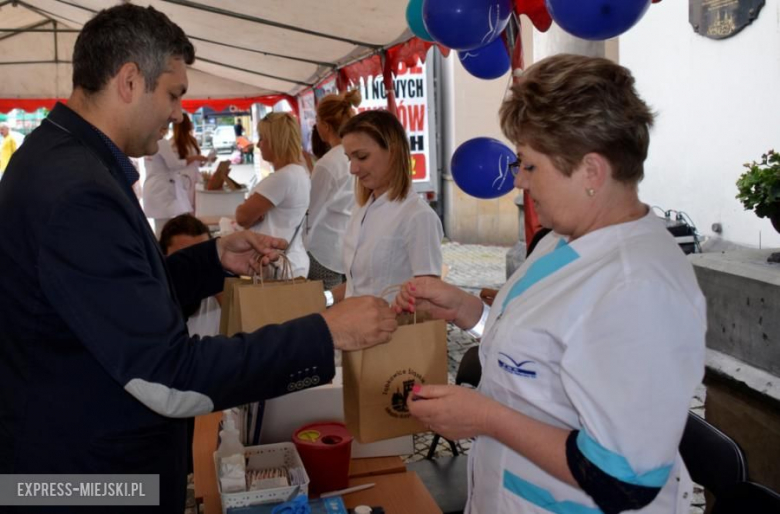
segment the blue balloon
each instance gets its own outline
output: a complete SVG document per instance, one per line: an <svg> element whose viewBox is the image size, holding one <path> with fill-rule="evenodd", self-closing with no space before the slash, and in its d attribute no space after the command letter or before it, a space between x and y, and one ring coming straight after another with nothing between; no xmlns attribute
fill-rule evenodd
<svg viewBox="0 0 780 514"><path fill-rule="evenodd" d="M551 17L563 30L576 37L589 40L604 40L620 35L636 24L643 16L651 4L651 0L546 0L547 9Z"/></svg>
<svg viewBox="0 0 780 514"><path fill-rule="evenodd" d="M460 145L453 155L451 161L451 171L454 181L463 191L472 196L483 199L491 199L500 197L512 190L514 186L514 180L509 165L517 160L515 152L500 141L487 137L479 137L467 141Z"/></svg>
<svg viewBox="0 0 780 514"><path fill-rule="evenodd" d="M505 28L512 12L512 0L424 0L422 13L425 26L429 34L438 42L450 48L457 50L469 50L485 46L497 38Z"/></svg>
<svg viewBox="0 0 780 514"><path fill-rule="evenodd" d="M487 45L478 49L458 52L459 59L464 68L472 75L478 78L490 80L503 76L510 68L510 61L509 54L502 38L500 37Z"/></svg>
<svg viewBox="0 0 780 514"><path fill-rule="evenodd" d="M425 27L422 16L423 0L410 0L406 10L406 17L408 25L413 34L419 38L430 42L434 41L433 37L429 34Z"/></svg>

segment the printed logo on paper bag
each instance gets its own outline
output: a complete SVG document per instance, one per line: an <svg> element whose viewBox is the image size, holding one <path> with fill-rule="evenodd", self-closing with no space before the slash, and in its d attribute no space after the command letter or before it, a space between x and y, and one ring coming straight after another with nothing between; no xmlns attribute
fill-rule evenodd
<svg viewBox="0 0 780 514"><path fill-rule="evenodd" d="M385 384L382 394L390 397L390 405L385 407L385 411L391 416L397 418L408 418L411 416L407 404L412 389L416 382L425 383L424 377L419 373L411 369L402 369L391 375Z"/></svg>

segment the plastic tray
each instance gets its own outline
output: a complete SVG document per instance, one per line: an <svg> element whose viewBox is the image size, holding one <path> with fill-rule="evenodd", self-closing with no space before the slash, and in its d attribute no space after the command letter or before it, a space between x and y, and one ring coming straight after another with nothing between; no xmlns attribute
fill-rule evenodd
<svg viewBox="0 0 780 514"><path fill-rule="evenodd" d="M216 471L218 489L220 494L223 512L227 514L229 508L241 507L289 500L295 489L299 487L298 495L307 495L310 481L303 464L294 444L290 442L246 447L244 451L247 461L247 470L254 469L263 469L283 466L289 468L299 467L303 469L305 479L303 484L270 489L233 493L223 493L219 481L219 463L216 451L213 457Z"/></svg>

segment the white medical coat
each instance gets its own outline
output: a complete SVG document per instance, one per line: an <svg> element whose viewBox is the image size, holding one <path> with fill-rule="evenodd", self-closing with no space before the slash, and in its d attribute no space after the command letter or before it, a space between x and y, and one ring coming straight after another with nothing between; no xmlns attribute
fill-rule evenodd
<svg viewBox="0 0 780 514"><path fill-rule="evenodd" d="M143 185L143 208L147 217L158 219L172 218L181 214L194 212L194 205L190 199L185 182L190 177L198 172L198 163L194 162L188 165L185 159L179 159L172 146L172 141L166 140L160 140L157 154L144 158L146 173L146 178Z"/></svg>
<svg viewBox="0 0 780 514"><path fill-rule="evenodd" d="M691 481L678 452L692 395L703 377L706 323L705 302L691 266L661 221L651 212L639 220L599 229L570 243L553 233L545 237L529 259L516 271L494 300L479 353L483 369L479 392L539 421L569 430L579 430L578 447L591 462L613 477L626 482L662 488L654 502L637 512L644 514L687 514L691 498ZM470 453L470 514L522 513L595 514L601 512L585 492L556 479L519 454L492 438L478 437Z"/></svg>

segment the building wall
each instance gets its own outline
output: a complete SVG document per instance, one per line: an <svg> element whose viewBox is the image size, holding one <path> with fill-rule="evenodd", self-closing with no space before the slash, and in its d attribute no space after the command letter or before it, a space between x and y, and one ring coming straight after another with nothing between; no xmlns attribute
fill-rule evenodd
<svg viewBox="0 0 780 514"><path fill-rule="evenodd" d="M734 37L718 41L707 39L694 32L688 20L688 1L667 1L652 5L643 19L619 39L619 62L633 71L639 92L659 115L651 139L650 153L646 166L646 178L640 187L640 195L647 204L687 212L704 235L715 236L710 227L715 223L723 224L723 239L747 246L780 247L780 236L772 227L768 219L760 219L751 211L746 212L736 198L735 182L743 170L742 164L757 159L769 149L780 147L780 0L767 0L758 18Z"/></svg>
<svg viewBox="0 0 780 514"><path fill-rule="evenodd" d="M518 241L518 209L514 202L515 191L495 200L482 200L471 197L458 188L451 176L450 162L452 155L459 145L470 139L483 136L496 138L511 146L501 133L498 118L498 111L510 80L509 73L498 79L488 81L474 78L462 66L454 50L443 62L441 89L443 97L442 120L442 141L444 152L442 166L444 174L443 194L444 198L444 218L445 232L450 239L463 243L510 245Z"/></svg>

